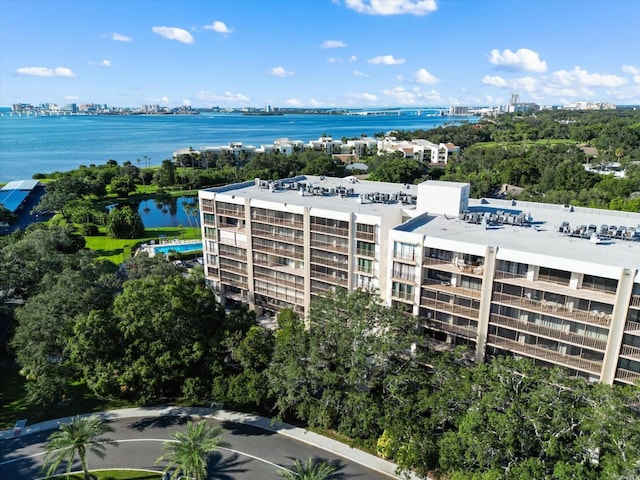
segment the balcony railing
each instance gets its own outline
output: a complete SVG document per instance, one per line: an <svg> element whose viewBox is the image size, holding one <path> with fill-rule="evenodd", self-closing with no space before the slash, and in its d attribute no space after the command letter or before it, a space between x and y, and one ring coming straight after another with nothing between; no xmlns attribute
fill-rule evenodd
<svg viewBox="0 0 640 480"><path fill-rule="evenodd" d="M311 239L311 246L314 247L320 248L324 250L333 251L344 253L348 253L348 245L341 245L334 243L330 243L319 241L320 240Z"/></svg>
<svg viewBox="0 0 640 480"><path fill-rule="evenodd" d="M258 237L266 238L294 244L299 245L303 245L305 240L301 237L298 237L287 235L280 234L273 231L258 229L254 227L252 230L252 235Z"/></svg>
<svg viewBox="0 0 640 480"><path fill-rule="evenodd" d="M355 234L355 238L359 240L362 240L373 243L376 243L377 237L376 238L376 233L373 233L361 231L356 230Z"/></svg>
<svg viewBox="0 0 640 480"><path fill-rule="evenodd" d="M356 248L356 255L371 258L375 258L375 250L368 249L362 248Z"/></svg>
<svg viewBox="0 0 640 480"><path fill-rule="evenodd" d="M516 353L543 360L548 362L565 366L588 372L599 376L602 368L602 363L581 358L576 356L563 354L559 352L535 345L523 344L517 341L493 335L488 335L488 344L495 347L502 348L511 352Z"/></svg>
<svg viewBox="0 0 640 480"><path fill-rule="evenodd" d="M220 246L219 252L219 256L224 257L231 258L243 261L247 262L246 261L247 257L246 256L246 251L239 252L234 250L227 249L222 246Z"/></svg>
<svg viewBox="0 0 640 480"><path fill-rule="evenodd" d="M391 294L393 298L398 299L399 299L413 303L415 296L414 292L409 292L396 290L392 290Z"/></svg>
<svg viewBox="0 0 640 480"><path fill-rule="evenodd" d="M497 292L493 292L493 302L496 302L526 310L564 319L580 321L580 322L605 327L609 327L611 323L611 315L603 312L598 312L594 310L588 311L572 308L558 302L553 302L542 300L531 299Z"/></svg>
<svg viewBox="0 0 640 480"><path fill-rule="evenodd" d="M304 224L303 220L286 219L273 216L264 215L258 214L254 212L251 217L252 221L258 222L266 224L273 225L287 226L295 228L300 229L304 228Z"/></svg>
<svg viewBox="0 0 640 480"><path fill-rule="evenodd" d="M634 385L640 382L640 373L627 370L618 367L616 374L616 379L625 383Z"/></svg>
<svg viewBox="0 0 640 480"><path fill-rule="evenodd" d="M425 297L421 297L420 305L424 307L458 316L463 316L470 319L477 320L479 316L479 309L455 304L455 303L441 301Z"/></svg>
<svg viewBox="0 0 640 480"><path fill-rule="evenodd" d="M370 275L372 275L374 271L374 267L372 266L366 266L358 264L356 264L355 271L358 273L362 273Z"/></svg>
<svg viewBox="0 0 640 480"><path fill-rule="evenodd" d="M221 215L228 216L236 218L244 218L245 214L244 213L244 208L238 209L232 209L218 206L216 210L217 215Z"/></svg>
<svg viewBox="0 0 640 480"><path fill-rule="evenodd" d="M637 347L629 345L625 345L623 344L620 351L620 354L631 358L635 360L640 360L640 347Z"/></svg>
<svg viewBox="0 0 640 480"><path fill-rule="evenodd" d="M630 305L633 307L640 308L640 295L632 295Z"/></svg>
<svg viewBox="0 0 640 480"><path fill-rule="evenodd" d="M480 299L481 295L481 290L468 288L468 287L453 286L450 282L433 279L423 279L421 286L426 289L431 291L442 292L453 295L476 299Z"/></svg>
<svg viewBox="0 0 640 480"><path fill-rule="evenodd" d="M269 282L275 285L280 285L290 287L301 290L304 290L304 281L302 280L287 279L273 275L266 274L258 271L254 271L254 278L264 280Z"/></svg>
<svg viewBox="0 0 640 480"><path fill-rule="evenodd" d="M415 272L399 271L397 271L393 270L392 273L391 277L394 279L398 279L408 281L412 282L410 283L415 283L415 279L416 277Z"/></svg>
<svg viewBox="0 0 640 480"><path fill-rule="evenodd" d="M625 331L640 331L640 322L635 322L627 321L625 324Z"/></svg>
<svg viewBox="0 0 640 480"><path fill-rule="evenodd" d="M304 259L304 252L282 247L270 246L263 245L258 243L254 243L253 250L265 253L270 253L282 257L300 259Z"/></svg>
<svg viewBox="0 0 640 480"><path fill-rule="evenodd" d="M497 270L496 270L494 274L494 279L500 280L501 279L525 278L527 277L527 273L515 273Z"/></svg>
<svg viewBox="0 0 640 480"><path fill-rule="evenodd" d="M225 262L221 259L220 266L220 271L228 271L236 273L247 276L247 264L236 264Z"/></svg>
<svg viewBox="0 0 640 480"><path fill-rule="evenodd" d="M343 286L348 286L348 279L345 277L341 277L337 276L314 271L311 271L311 278L314 278L331 283Z"/></svg>
<svg viewBox="0 0 640 480"><path fill-rule="evenodd" d="M448 333L459 335L467 339L473 340L475 341L477 337L477 329L472 326L465 326L457 325L431 318L432 319L424 319L423 324L428 328L442 331Z"/></svg>
<svg viewBox="0 0 640 480"><path fill-rule="evenodd" d="M225 275L225 272L221 272L220 278L222 283L246 289L247 287L247 281L246 277L239 278L235 277L237 276Z"/></svg>
<svg viewBox="0 0 640 480"><path fill-rule="evenodd" d="M245 231L245 226L244 222L235 223L231 223L220 221L218 223L218 228L221 229L240 231Z"/></svg>
<svg viewBox="0 0 640 480"><path fill-rule="evenodd" d="M393 259L411 263L415 263L415 252L400 252L394 251L393 254Z"/></svg>
<svg viewBox="0 0 640 480"><path fill-rule="evenodd" d="M323 233L337 236L342 237L349 237L349 229L345 228L335 227L317 224L311 223L310 226L310 230L313 232Z"/></svg>
<svg viewBox="0 0 640 480"><path fill-rule="evenodd" d="M525 322L506 316L496 314L492 314L489 323L516 330L533 334L537 336L542 336L562 342L586 347L604 352L607 344L606 340L589 337L577 334L572 332L568 332L530 322Z"/></svg>
<svg viewBox="0 0 640 480"><path fill-rule="evenodd" d="M239 241L233 238L219 237L221 238L217 241L222 245L227 245L241 248L246 249L247 247L247 242L245 241Z"/></svg>
<svg viewBox="0 0 640 480"><path fill-rule="evenodd" d="M423 261L423 265L452 265L453 263L453 258L446 258L424 257Z"/></svg>
<svg viewBox="0 0 640 480"><path fill-rule="evenodd" d="M342 261L317 255L311 254L311 263L322 265L330 266L341 270L348 271L349 265L347 260Z"/></svg>

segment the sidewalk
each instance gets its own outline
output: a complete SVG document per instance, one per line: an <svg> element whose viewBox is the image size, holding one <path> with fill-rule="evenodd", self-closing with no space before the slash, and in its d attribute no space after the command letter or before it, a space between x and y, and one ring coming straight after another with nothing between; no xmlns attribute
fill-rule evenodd
<svg viewBox="0 0 640 480"><path fill-rule="evenodd" d="M295 426L286 423L278 422L273 423L271 419L259 416L220 409L214 409L190 407L153 407L131 408L105 411L96 414L101 417L109 420L155 416L189 416L205 418L244 424L270 431L313 446L350 460L371 469L397 479L408 479L418 480L419 477L412 475L408 477L395 475L396 465L390 462L337 441ZM0 431L0 440L20 437L31 434L49 430L57 429L61 424L70 422L72 417L65 417L23 427L16 435L13 429ZM83 414L79 416L85 417L92 414Z"/></svg>

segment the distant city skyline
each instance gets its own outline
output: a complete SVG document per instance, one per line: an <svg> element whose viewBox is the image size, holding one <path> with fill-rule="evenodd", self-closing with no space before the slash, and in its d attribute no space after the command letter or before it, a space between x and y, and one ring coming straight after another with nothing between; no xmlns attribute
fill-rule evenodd
<svg viewBox="0 0 640 480"><path fill-rule="evenodd" d="M156 1L4 0L0 2L0 106L8 107L16 103L43 104L96 103L122 107L145 105L208 107L347 108L508 105L511 92L519 92L521 101L549 105L564 105L580 102L605 102L619 105L640 104L640 56L637 37L640 2L620 0L513 0L277 0Z"/></svg>

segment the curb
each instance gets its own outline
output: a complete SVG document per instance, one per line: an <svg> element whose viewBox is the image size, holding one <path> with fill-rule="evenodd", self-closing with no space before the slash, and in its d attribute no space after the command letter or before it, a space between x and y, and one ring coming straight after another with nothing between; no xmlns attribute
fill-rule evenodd
<svg viewBox="0 0 640 480"><path fill-rule="evenodd" d="M347 459L395 479L408 479L417 480L421 478L413 474L400 476L396 474L397 466L393 463L342 443L296 426L281 422L275 422L268 418L264 417L221 409L216 409L192 407L178 407L165 406L155 407L127 408L94 413L81 414L80 417L95 415L107 420L112 420L153 416L193 416L249 425L254 427L273 432L310 445ZM70 422L75 415L67 417L51 420L24 427L16 434L15 429L0 431L0 440L6 440L49 430L57 429L61 424Z"/></svg>

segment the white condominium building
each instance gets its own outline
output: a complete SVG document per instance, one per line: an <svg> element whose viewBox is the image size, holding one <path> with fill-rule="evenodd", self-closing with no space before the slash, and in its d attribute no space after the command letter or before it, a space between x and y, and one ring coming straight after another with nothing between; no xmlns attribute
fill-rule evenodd
<svg viewBox="0 0 640 480"><path fill-rule="evenodd" d="M471 348L479 362L493 355L508 354L531 358L541 364L562 366L578 376L606 383L632 383L640 381L640 214L524 202L469 198L469 184L428 181L417 186L364 181L355 178L299 177L276 181L259 180L199 191L206 278L223 303L233 301L245 303L258 311L276 312L287 307L304 316L314 296L337 287L375 289L388 304L416 317L428 340L444 346L464 344Z"/></svg>

